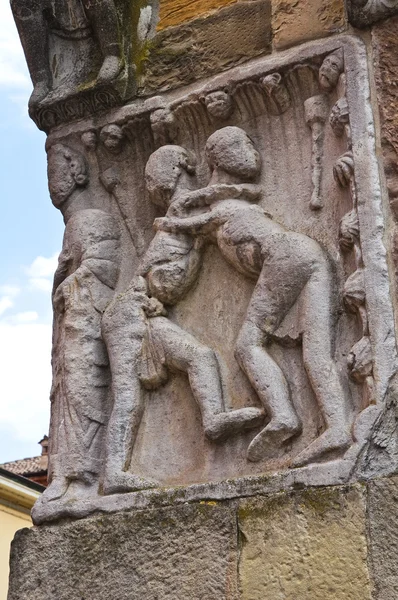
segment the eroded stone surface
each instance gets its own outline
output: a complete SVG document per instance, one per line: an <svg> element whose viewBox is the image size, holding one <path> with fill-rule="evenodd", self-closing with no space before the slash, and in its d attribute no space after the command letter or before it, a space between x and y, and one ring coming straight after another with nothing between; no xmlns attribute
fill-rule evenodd
<svg viewBox="0 0 398 600"><path fill-rule="evenodd" d="M373 27L372 32L372 44L375 69L376 92L381 121L381 135L384 169L390 207L395 223L391 238L390 250L395 272L394 284L396 294L398 289L398 155L398 120L396 107L398 100L398 93L396 83L398 76L398 47L397 38L398 16Z"/></svg>
<svg viewBox="0 0 398 600"><path fill-rule="evenodd" d="M9 600L22 600L28 597L37 600L68 600L72 597L90 600L105 600L116 597L123 599L180 600L187 598L198 600L236 600L237 544L235 509L204 502L200 504L155 511L119 513L110 517L100 515L77 522L48 527L20 530L13 543L11 560L13 565L10 586Z"/></svg>
<svg viewBox="0 0 398 600"><path fill-rule="evenodd" d="M255 0L249 2L241 1L220 10L213 15L196 19L188 23L162 31L152 40L148 48L148 57L145 63L145 71L140 84L139 94L154 93L186 84L212 74L218 73L261 54L269 53L271 49L271 0Z"/></svg>
<svg viewBox="0 0 398 600"><path fill-rule="evenodd" d="M161 0L159 8L159 21L157 25L157 30L159 31L168 27L178 25L211 12L213 12L237 1L238 0L195 0L195 2L187 2L184 0Z"/></svg>
<svg viewBox="0 0 398 600"><path fill-rule="evenodd" d="M377 87L377 93L378 105L382 120L382 134L386 142L389 142L396 151L398 148L398 120L396 108L398 101L398 91L395 83L398 77L398 59L397 50L398 44L396 35L398 24L398 16L372 28L372 38L375 66L375 76Z"/></svg>
<svg viewBox="0 0 398 600"><path fill-rule="evenodd" d="M374 600L390 600L398 596L398 577L397 573L398 553L398 477L376 479L369 484L368 502L370 550L372 573L374 581Z"/></svg>
<svg viewBox="0 0 398 600"><path fill-rule="evenodd" d="M344 0L312 0L305 2L301 2L298 0L275 0L272 4L272 19L273 41L275 48L285 48L306 41L329 35L343 31L345 25Z"/></svg>
<svg viewBox="0 0 398 600"><path fill-rule="evenodd" d="M367 600L371 598L369 576L367 568L366 520L366 498L363 488L357 487L309 490L292 494L282 494L267 498L241 502L239 512L239 526L241 533L241 551L239 563L239 574L242 600L274 600L279 597L285 600L325 600Z"/></svg>
<svg viewBox="0 0 398 600"><path fill-rule="evenodd" d="M331 600L390 600L394 597L395 523L396 482L385 480L370 492L369 523L367 519L367 489L360 485L312 488L272 493L249 500L205 501L171 507L119 512L109 515L100 514L78 521L24 530L18 533L12 545L10 591L9 600L69 600L73 589L73 597L100 600L115 596L128 599L181 600L188 598L195 600L273 600L279 596L287 600L320 600L326 597ZM391 594L371 597L368 562L376 559L375 576ZM366 528L370 529L372 555L368 555ZM391 524L386 527L382 524L387 518Z"/></svg>

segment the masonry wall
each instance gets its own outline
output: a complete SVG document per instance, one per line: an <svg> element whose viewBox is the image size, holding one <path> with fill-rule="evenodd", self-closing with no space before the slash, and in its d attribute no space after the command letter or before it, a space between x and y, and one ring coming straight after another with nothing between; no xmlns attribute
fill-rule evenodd
<svg viewBox="0 0 398 600"><path fill-rule="evenodd" d="M396 569L398 558L398 477L394 477L369 483L291 491L226 501L204 501L133 511L125 511L110 515L100 514L80 520L18 531L12 546L11 559L13 566L8 600L68 600L72 599L106 600L110 597L134 600L179 600L190 598L197 600L323 600L392 600L398 597L398 579Z"/></svg>

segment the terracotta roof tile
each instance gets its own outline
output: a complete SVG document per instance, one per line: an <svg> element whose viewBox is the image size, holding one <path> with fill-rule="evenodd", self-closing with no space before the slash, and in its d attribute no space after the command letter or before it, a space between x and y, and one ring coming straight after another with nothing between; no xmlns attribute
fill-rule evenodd
<svg viewBox="0 0 398 600"><path fill-rule="evenodd" d="M28 475L44 471L47 469L47 456L37 456L35 457L22 459L2 464L0 464L0 467L12 473L20 475Z"/></svg>

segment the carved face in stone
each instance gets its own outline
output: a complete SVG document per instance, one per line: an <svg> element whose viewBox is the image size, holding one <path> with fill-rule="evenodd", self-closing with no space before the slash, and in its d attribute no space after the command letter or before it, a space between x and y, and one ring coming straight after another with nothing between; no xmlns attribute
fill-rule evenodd
<svg viewBox="0 0 398 600"><path fill-rule="evenodd" d="M86 185L88 181L88 175L86 162L82 154L68 147L61 144L57 144L48 149L48 175L50 196L55 207L60 208L77 187L82 187Z"/></svg>
<svg viewBox="0 0 398 600"><path fill-rule="evenodd" d="M124 135L123 131L120 126L113 124L104 126L101 131L100 136L101 141L108 150L113 153L116 154L120 152L122 148L124 139Z"/></svg>
<svg viewBox="0 0 398 600"><path fill-rule="evenodd" d="M217 169L235 176L240 179L249 181L255 178L260 172L261 160L260 156L246 132L239 127L225 127L217 131L208 138L206 145L206 156L210 167L213 171Z"/></svg>
<svg viewBox="0 0 398 600"><path fill-rule="evenodd" d="M328 55L324 60L319 70L319 82L321 86L324 90L329 91L333 89L337 85L340 75L343 71L344 67L343 56L341 51L337 51Z"/></svg>
<svg viewBox="0 0 398 600"><path fill-rule="evenodd" d="M220 90L213 92L206 95L204 99L205 105L210 116L216 119L226 120L231 116L233 109L233 104L232 99L230 95L227 91Z"/></svg>
<svg viewBox="0 0 398 600"><path fill-rule="evenodd" d="M93 130L89 130L82 134L81 139L82 142L85 147L90 150L94 150L96 148L97 144L97 135L95 131Z"/></svg>
<svg viewBox="0 0 398 600"><path fill-rule="evenodd" d="M151 196L152 201L163 208L168 207L175 191L181 175L185 172L188 177L195 173L195 161L183 147L172 145L166 145L161 147L150 156L146 165L145 172L146 187Z"/></svg>

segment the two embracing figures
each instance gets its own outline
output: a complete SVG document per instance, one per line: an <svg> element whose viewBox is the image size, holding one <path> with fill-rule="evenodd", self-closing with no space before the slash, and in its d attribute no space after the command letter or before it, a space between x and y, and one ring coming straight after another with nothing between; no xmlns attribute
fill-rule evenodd
<svg viewBox="0 0 398 600"><path fill-rule="evenodd" d="M108 494L155 487L157 482L130 472L129 465L144 409L145 389L155 389L166 381L170 372L181 371L187 374L192 393L199 406L205 435L211 440L220 440L263 424L263 428L252 440L247 451L248 461L260 461L266 457L269 447L280 447L301 432L302 424L293 404L285 376L269 352L269 344L282 321L299 298L303 363L324 420L324 432L294 459L293 467L320 460L332 452L341 454L351 443L345 398L332 356L332 275L328 259L319 244L307 236L288 230L276 222L258 206L262 188L257 183L261 170L260 156L247 134L239 127L225 127L212 134L207 141L205 152L211 175L208 186L197 190L194 161L184 148L170 145L161 147L152 154L146 166L146 185L152 201L166 210L165 216L154 221L156 233L142 260L137 274L123 293L114 294L120 259L119 234L113 218L108 214L91 206L68 215L68 203L84 203L84 163L79 167L77 153L69 159L69 177L74 180L74 191L65 202L62 197L63 190L53 190L52 198L64 214L66 225L64 245L54 283L54 307L62 317L55 321L55 337L64 336L64 352L53 360L54 367L51 483L45 495L45 502L67 496L72 481L74 490L98 489L100 474L103 493ZM253 407L226 410L218 362L215 352L167 318L167 308L181 300L198 278L205 248L208 243L216 244L223 257L240 273L254 282L253 293L236 342L235 357L259 398L265 410ZM106 368L112 377L112 404L107 411ZM99 445L106 427L105 460ZM54 161L63 150L53 151Z"/></svg>

